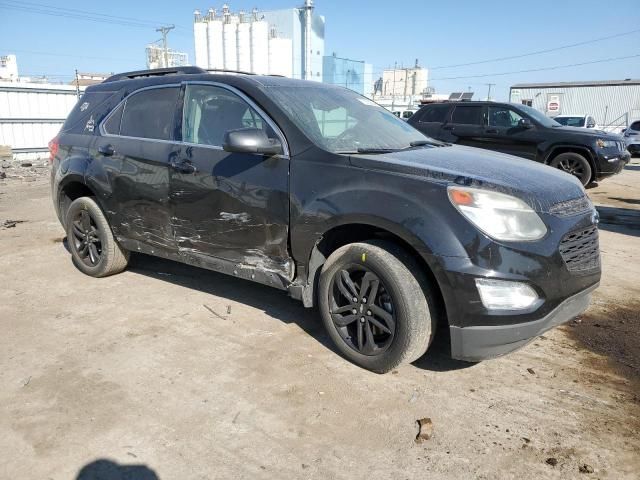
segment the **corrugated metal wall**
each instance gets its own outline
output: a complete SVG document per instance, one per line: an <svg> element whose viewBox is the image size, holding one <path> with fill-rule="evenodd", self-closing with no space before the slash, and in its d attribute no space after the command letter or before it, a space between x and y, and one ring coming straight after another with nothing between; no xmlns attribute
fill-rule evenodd
<svg viewBox="0 0 640 480"><path fill-rule="evenodd" d="M0 82L0 145L8 145L12 147L16 159L29 159L47 156L47 144L58 132L66 117L77 101L76 89L72 86L66 85L36 84Z"/></svg>
<svg viewBox="0 0 640 480"><path fill-rule="evenodd" d="M614 127L621 126L625 123L627 113L629 122L640 118L640 85L628 85L608 86L591 86L528 88L512 87L510 93L510 101L517 103L526 100L531 100L533 107L543 112L550 117L561 114L592 114L600 126L605 127L610 126ZM547 106L551 96L560 96L560 107L558 112L547 112Z"/></svg>

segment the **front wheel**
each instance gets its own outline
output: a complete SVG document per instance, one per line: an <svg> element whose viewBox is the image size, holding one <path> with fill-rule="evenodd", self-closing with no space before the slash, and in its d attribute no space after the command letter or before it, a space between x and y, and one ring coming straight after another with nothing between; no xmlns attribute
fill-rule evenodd
<svg viewBox="0 0 640 480"><path fill-rule="evenodd" d="M430 345L435 329L435 318L431 313L429 302L432 297L428 288L427 280L421 273L421 267L406 252L390 242L378 241L369 241L346 245L333 252L323 266L319 281L318 302L323 322L330 336L341 353L352 362L374 372L385 373L403 363L409 363L421 357Z"/></svg>
<svg viewBox="0 0 640 480"><path fill-rule="evenodd" d="M67 240L74 265L85 274L95 277L103 277L118 273L126 268L130 254L118 245L112 233L107 220L97 203L91 197L81 197L72 202L66 214Z"/></svg>
<svg viewBox="0 0 640 480"><path fill-rule="evenodd" d="M583 156L577 153L572 152L568 152L557 155L550 163L550 166L561 169L567 173L574 175L575 177L579 179L583 186L588 185L591 180L592 174L592 169L587 159Z"/></svg>

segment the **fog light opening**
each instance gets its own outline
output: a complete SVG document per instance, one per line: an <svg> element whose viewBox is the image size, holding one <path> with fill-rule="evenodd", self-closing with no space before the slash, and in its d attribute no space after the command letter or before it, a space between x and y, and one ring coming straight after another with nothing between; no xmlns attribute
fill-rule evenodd
<svg viewBox="0 0 640 480"><path fill-rule="evenodd" d="M539 299L538 295L532 287L525 283L510 281L477 278L475 281L481 300L485 308L489 310L524 310L533 306Z"/></svg>

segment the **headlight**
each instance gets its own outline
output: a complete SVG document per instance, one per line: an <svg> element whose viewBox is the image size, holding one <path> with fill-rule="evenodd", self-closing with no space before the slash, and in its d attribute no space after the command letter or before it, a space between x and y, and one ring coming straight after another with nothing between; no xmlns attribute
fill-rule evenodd
<svg viewBox="0 0 640 480"><path fill-rule="evenodd" d="M450 200L463 216L486 234L495 239L505 241L528 241L537 240L545 236L547 229L537 213L530 208L525 202L513 196L481 189L453 186L448 186L448 195Z"/></svg>
<svg viewBox="0 0 640 480"><path fill-rule="evenodd" d="M596 142L597 146L601 148L616 148L617 146L617 142L613 140L611 140L597 139Z"/></svg>

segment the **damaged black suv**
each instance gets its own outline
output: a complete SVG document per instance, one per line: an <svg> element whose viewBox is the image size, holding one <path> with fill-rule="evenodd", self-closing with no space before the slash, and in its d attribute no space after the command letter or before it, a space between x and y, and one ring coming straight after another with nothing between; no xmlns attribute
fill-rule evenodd
<svg viewBox="0 0 640 480"><path fill-rule="evenodd" d="M452 357L473 361L499 356L528 343L533 337L584 312L600 278L597 215L578 180L553 168L511 156L443 143L427 137L368 99L341 87L277 77L208 72L194 68L123 73L88 88L51 144L53 204L66 233L74 264L84 273L98 278L124 270L131 252L155 255L254 281L284 290L308 307L317 306L330 337L343 355L364 368L382 373L423 356L438 330L449 330Z"/></svg>

